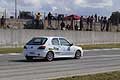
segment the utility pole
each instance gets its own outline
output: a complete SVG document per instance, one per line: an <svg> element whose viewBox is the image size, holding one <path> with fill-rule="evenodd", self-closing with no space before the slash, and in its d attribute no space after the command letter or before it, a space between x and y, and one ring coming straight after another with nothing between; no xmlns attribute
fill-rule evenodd
<svg viewBox="0 0 120 80"><path fill-rule="evenodd" d="M4 14L6 20L7 17L7 13L6 8Z"/></svg>
<svg viewBox="0 0 120 80"><path fill-rule="evenodd" d="M17 19L17 0L15 0L15 19Z"/></svg>

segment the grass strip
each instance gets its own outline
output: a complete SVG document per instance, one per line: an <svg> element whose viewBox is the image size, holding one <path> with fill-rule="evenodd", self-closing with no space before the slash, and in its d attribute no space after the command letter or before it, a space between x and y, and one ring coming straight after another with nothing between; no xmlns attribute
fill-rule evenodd
<svg viewBox="0 0 120 80"><path fill-rule="evenodd" d="M107 49L116 48L120 48L120 44L94 44L92 45L79 45L84 49Z"/></svg>
<svg viewBox="0 0 120 80"><path fill-rule="evenodd" d="M23 48L0 48L0 54L9 53L21 53L23 50Z"/></svg>
<svg viewBox="0 0 120 80"><path fill-rule="evenodd" d="M51 79L52 80L120 80L120 71L116 71L114 72L110 72L104 73L94 74L81 76L74 76L65 78Z"/></svg>

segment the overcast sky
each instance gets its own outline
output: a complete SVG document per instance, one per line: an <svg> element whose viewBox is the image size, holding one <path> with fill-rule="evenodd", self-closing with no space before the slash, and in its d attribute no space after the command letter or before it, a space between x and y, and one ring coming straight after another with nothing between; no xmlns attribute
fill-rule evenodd
<svg viewBox="0 0 120 80"><path fill-rule="evenodd" d="M86 15L91 15L97 13L99 15L109 16L110 15L112 11L117 11L119 10L120 12L120 0L17 0L18 10L18 11L20 10L31 11L38 12L36 11L43 12L49 12L49 11L53 13L60 13L71 14ZM15 2L14 1L16 0L0 0L0 12L6 8L7 12L14 13L14 7Z"/></svg>

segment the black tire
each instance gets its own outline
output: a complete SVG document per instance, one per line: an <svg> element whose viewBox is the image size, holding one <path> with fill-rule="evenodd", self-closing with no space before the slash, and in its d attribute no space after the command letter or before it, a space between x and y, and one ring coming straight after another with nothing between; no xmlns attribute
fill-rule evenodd
<svg viewBox="0 0 120 80"><path fill-rule="evenodd" d="M46 58L48 61L52 61L54 58L54 54L52 52L48 52L46 56Z"/></svg>
<svg viewBox="0 0 120 80"><path fill-rule="evenodd" d="M26 60L28 61L32 61L33 59L33 57L29 56L25 56Z"/></svg>
<svg viewBox="0 0 120 80"><path fill-rule="evenodd" d="M75 58L74 56L75 59L80 59L81 55L81 51L77 50L75 54Z"/></svg>

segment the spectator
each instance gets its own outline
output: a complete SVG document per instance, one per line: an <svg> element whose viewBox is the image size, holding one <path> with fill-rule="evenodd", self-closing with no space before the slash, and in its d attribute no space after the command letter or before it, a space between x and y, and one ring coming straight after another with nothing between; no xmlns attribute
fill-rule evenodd
<svg viewBox="0 0 120 80"><path fill-rule="evenodd" d="M83 16L81 16L80 21L80 32L83 28Z"/></svg>
<svg viewBox="0 0 120 80"><path fill-rule="evenodd" d="M61 30L63 30L64 27L65 29L65 24L63 20L62 21L60 25L61 26Z"/></svg>
<svg viewBox="0 0 120 80"><path fill-rule="evenodd" d="M76 31L77 29L78 31L78 27L77 22L74 27Z"/></svg>
<svg viewBox="0 0 120 80"><path fill-rule="evenodd" d="M98 22L100 22L100 16L98 16Z"/></svg>
<svg viewBox="0 0 120 80"><path fill-rule="evenodd" d="M96 23L95 18L93 18L93 30L96 30L96 25L97 21Z"/></svg>
<svg viewBox="0 0 120 80"><path fill-rule="evenodd" d="M107 22L107 17L104 17L103 21L103 25L101 29L102 32L106 26Z"/></svg>
<svg viewBox="0 0 120 80"><path fill-rule="evenodd" d="M70 30L70 25L68 23L66 26L67 31L68 30Z"/></svg>
<svg viewBox="0 0 120 80"><path fill-rule="evenodd" d="M5 23L6 19L5 20L4 16L2 16L1 21L1 27L4 28L5 27Z"/></svg>
<svg viewBox="0 0 120 80"><path fill-rule="evenodd" d="M97 21L97 15L96 13L94 17L95 19L95 24Z"/></svg>
<svg viewBox="0 0 120 80"><path fill-rule="evenodd" d="M93 19L94 19L92 15L90 18L90 31L92 31L93 25Z"/></svg>
<svg viewBox="0 0 120 80"><path fill-rule="evenodd" d="M41 15L42 14L38 13L36 15L35 21L36 25L35 28L38 29L39 25L39 23Z"/></svg>
<svg viewBox="0 0 120 80"><path fill-rule="evenodd" d="M109 31L110 24L111 22L110 17L107 21L106 26L106 31Z"/></svg>
<svg viewBox="0 0 120 80"><path fill-rule="evenodd" d="M101 16L100 23L101 27L101 31L102 31L103 23L103 16Z"/></svg>
<svg viewBox="0 0 120 80"><path fill-rule="evenodd" d="M32 15L32 24L34 24L35 18L33 14Z"/></svg>
<svg viewBox="0 0 120 80"><path fill-rule="evenodd" d="M48 26L52 27L51 23L52 15L50 11L48 14Z"/></svg>
<svg viewBox="0 0 120 80"><path fill-rule="evenodd" d="M87 22L87 27L86 31L89 31L89 25L90 21L90 17L91 16L87 17L86 24Z"/></svg>

